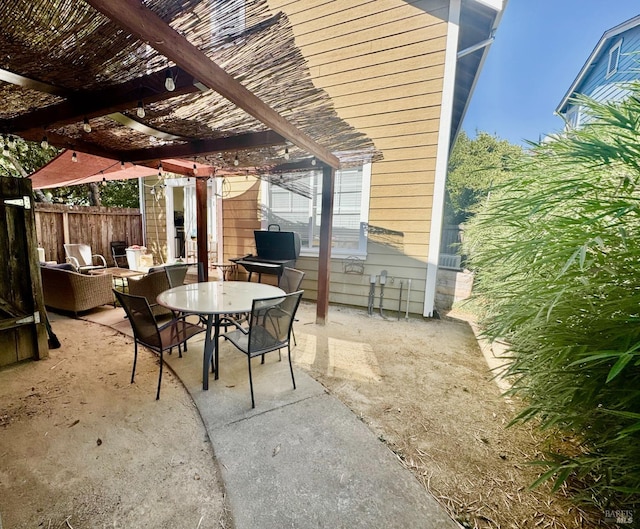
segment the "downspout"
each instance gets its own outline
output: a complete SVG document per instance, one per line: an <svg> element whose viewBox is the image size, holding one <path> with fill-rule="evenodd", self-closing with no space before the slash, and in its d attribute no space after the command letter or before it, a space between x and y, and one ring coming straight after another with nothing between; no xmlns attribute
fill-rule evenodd
<svg viewBox="0 0 640 529"><path fill-rule="evenodd" d="M461 4L461 0L451 0L450 4L445 57L439 132L438 137L434 186L428 256L423 316L430 317L434 315L436 280L438 268L439 252L443 219L445 188L448 165L449 149L455 86L455 80L457 61L457 53Z"/></svg>

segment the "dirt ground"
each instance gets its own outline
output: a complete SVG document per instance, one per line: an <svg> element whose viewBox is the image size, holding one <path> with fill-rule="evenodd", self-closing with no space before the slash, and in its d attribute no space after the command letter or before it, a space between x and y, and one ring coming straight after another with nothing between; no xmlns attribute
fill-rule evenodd
<svg viewBox="0 0 640 529"><path fill-rule="evenodd" d="M57 317L52 324L63 347L51 351L49 359L0 370L0 528L190 527L195 528L232 527L212 450L197 411L185 390L170 372L165 372L160 402L153 399L158 366L148 351L140 355L135 385L129 383L133 347L131 339L98 324ZM295 329L298 346L293 353L296 365L313 376L354 411L396 454L463 527L494 528L602 528L600 513L586 513L571 505L562 495L550 495L547 488L527 489L536 477L536 468L526 464L544 450L544 440L526 427L505 428L517 407L501 395L469 324L461 320L384 319L356 309L331 307L328 326L315 326L315 305L302 303Z"/></svg>
<svg viewBox="0 0 640 529"><path fill-rule="evenodd" d="M49 359L17 365L0 371L0 527L6 529L103 528L231 528L224 502L224 494L207 434L195 407L183 386L169 371L164 371L161 400L154 400L158 373L157 362L149 351L139 355L135 385L129 382L133 352L132 340L111 329L80 320L52 317L52 326L63 347L50 351Z"/></svg>

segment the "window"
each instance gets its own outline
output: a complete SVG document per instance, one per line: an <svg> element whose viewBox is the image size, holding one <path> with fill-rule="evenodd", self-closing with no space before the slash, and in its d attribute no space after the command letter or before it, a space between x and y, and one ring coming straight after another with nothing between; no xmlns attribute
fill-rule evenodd
<svg viewBox="0 0 640 529"><path fill-rule="evenodd" d="M321 215L322 181L322 171L314 171L302 176L298 174L275 176L265 183L264 194L266 224L278 224L282 231L296 231L301 237L301 254L317 255L319 246ZM332 253L346 255L366 255L366 228L368 220L369 188L371 164L365 166L337 171L335 178L334 209L332 235Z"/></svg>
<svg viewBox="0 0 640 529"><path fill-rule="evenodd" d="M211 4L212 30L214 40L237 35L243 32L245 28L245 0L212 0Z"/></svg>
<svg viewBox="0 0 640 529"><path fill-rule="evenodd" d="M621 39L609 50L609 56L607 69L606 78L608 78L617 72L621 49L622 39Z"/></svg>

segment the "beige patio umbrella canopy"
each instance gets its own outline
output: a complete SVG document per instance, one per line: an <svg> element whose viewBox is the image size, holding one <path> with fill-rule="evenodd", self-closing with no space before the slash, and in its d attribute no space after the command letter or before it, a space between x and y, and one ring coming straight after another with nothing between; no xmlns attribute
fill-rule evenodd
<svg viewBox="0 0 640 529"><path fill-rule="evenodd" d="M319 256L318 322L324 321L328 305L331 216L334 171L342 165L379 159L372 142L338 117L327 94L313 86L303 56L295 45L290 24L284 13L270 11L265 0L245 0L241 21L234 2L212 2L201 0L91 0L3 0L0 9L0 132L34 141L46 140L54 146L115 161L157 168L159 160L181 159L232 171L234 158L241 152L239 170L260 174L309 168L314 157L324 171L323 221ZM198 240L206 241L206 209L198 208ZM205 178L196 178L200 201L206 196ZM199 249L199 258L206 256L205 247Z"/></svg>

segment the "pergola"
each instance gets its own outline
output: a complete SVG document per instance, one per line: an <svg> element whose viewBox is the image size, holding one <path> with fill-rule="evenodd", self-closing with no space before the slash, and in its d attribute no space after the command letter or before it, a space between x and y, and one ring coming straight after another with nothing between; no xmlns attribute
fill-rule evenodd
<svg viewBox="0 0 640 529"><path fill-rule="evenodd" d="M317 322L324 323L328 308L330 243L335 169L380 158L370 140L337 117L327 94L313 86L303 57L295 45L287 16L269 11L265 0L245 0L242 14L233 8L235 3L197 0L4 0L0 6L0 131L7 139L14 136L123 163L157 167L160 160L181 159L174 171L196 177L199 260L206 261L206 181L211 172L198 170L200 164L226 171L259 174L299 171L319 167L323 170L323 186L317 308Z"/></svg>

